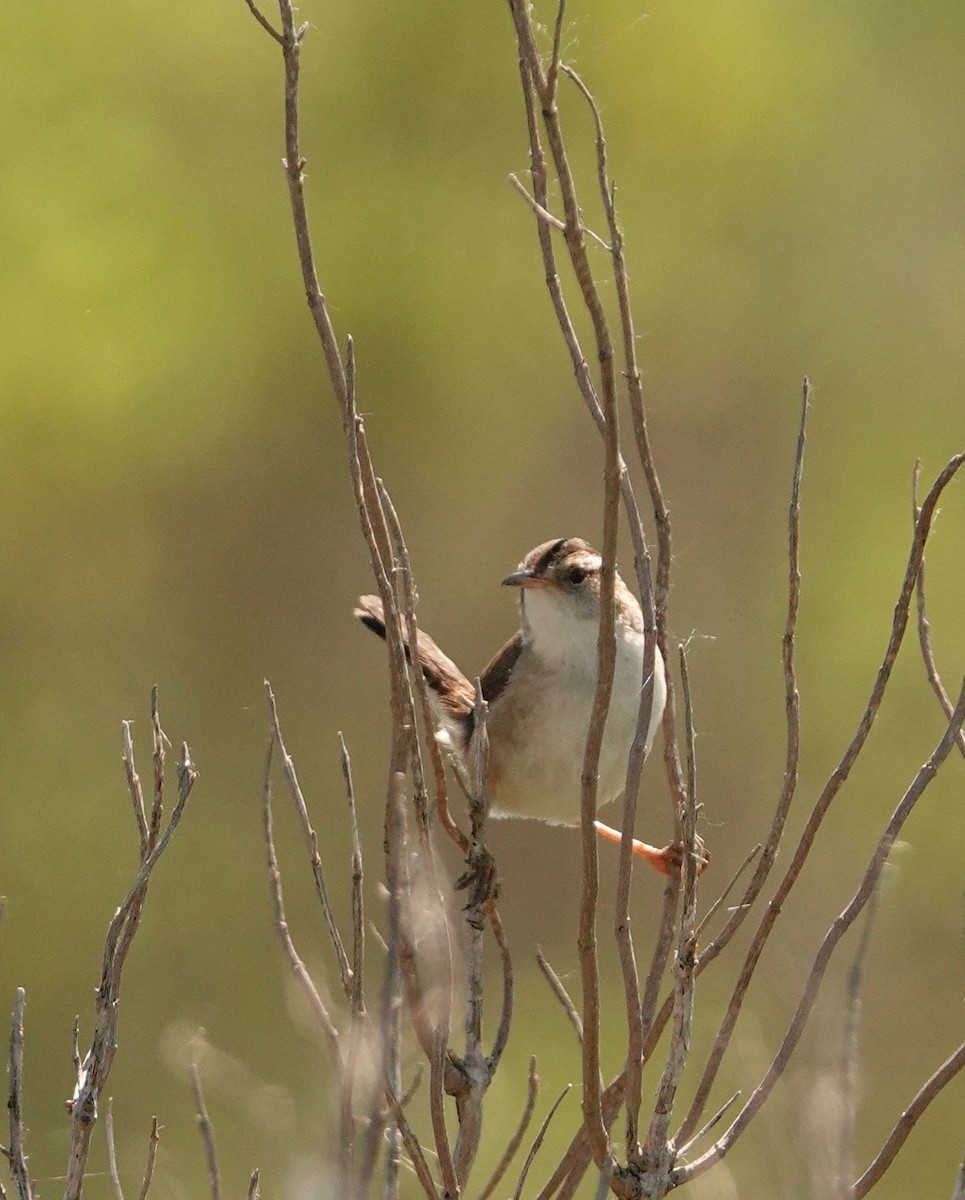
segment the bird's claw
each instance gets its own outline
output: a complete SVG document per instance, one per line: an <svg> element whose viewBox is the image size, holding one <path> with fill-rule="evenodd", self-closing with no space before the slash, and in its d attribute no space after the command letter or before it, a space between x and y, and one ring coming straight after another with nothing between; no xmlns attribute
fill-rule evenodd
<svg viewBox="0 0 965 1200"><path fill-rule="evenodd" d="M677 841L658 850L647 859L657 871L672 878L682 878L686 852L686 845L681 841ZM697 876L703 873L710 861L710 854L702 840L697 836L694 848L694 859Z"/></svg>
<svg viewBox="0 0 965 1200"><path fill-rule="evenodd" d="M469 894L463 910L467 912L469 923L475 928L482 928L485 910L498 897L499 881L494 857L483 843L474 841L467 854L465 871L454 883L455 890L465 890Z"/></svg>

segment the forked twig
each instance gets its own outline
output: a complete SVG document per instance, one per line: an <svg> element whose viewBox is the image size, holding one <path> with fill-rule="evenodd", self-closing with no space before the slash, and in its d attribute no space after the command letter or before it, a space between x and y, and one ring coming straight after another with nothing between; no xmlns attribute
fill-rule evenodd
<svg viewBox="0 0 965 1200"><path fill-rule="evenodd" d="M761 920L753 938L700 1081L693 1104L680 1132L685 1139L696 1127L730 1041L747 991L766 942L788 896L803 868L828 810L864 746L881 704L906 629L911 599L932 521L941 494L965 461L965 453L951 459L935 480L923 504L916 524L904 577L894 612L891 634L868 701L854 736L816 801L783 877ZM796 777L796 747L798 724L796 712L796 688L789 689L789 756L784 788L774 823L756 872L745 894L744 903L758 885L758 876L768 874L786 812L785 798L793 793L792 779ZM746 910L741 906L701 958L700 967L704 966L715 947L729 939L729 929L737 924ZM793 587L788 627L793 634ZM788 654L793 648L793 636L785 641Z"/></svg>
<svg viewBox="0 0 965 1200"><path fill-rule="evenodd" d="M178 826L197 777L187 744L183 742L178 767L178 797L164 830L160 831L162 769L159 758L163 759L163 736L156 718L156 689L152 696L152 721L155 730L154 749L156 792L147 842L142 841L141 865L129 890L110 923L105 940L101 981L96 993L94 1030L90 1048L77 1070L77 1083L69 1105L71 1133L65 1187L65 1200L79 1200L84 1181L92 1136L98 1113L98 1102L109 1075L117 1047L116 1036L122 975L128 952L139 925L150 877ZM139 835L144 829L138 820Z"/></svg>
<svg viewBox="0 0 965 1200"><path fill-rule="evenodd" d="M693 1179L724 1156L748 1126L770 1093L795 1049L802 1035L830 958L841 938L867 904L877 884L892 847L905 821L956 743L958 732L965 717L965 680L950 723L931 756L919 770L892 814L854 896L830 927L819 948L796 1010L782 1044L760 1082L751 1094L738 1116L725 1133L712 1147L692 1163L676 1168L673 1173L673 1183L678 1185Z"/></svg>

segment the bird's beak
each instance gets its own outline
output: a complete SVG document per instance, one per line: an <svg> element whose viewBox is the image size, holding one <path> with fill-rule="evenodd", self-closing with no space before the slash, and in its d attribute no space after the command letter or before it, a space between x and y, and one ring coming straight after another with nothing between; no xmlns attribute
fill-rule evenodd
<svg viewBox="0 0 965 1200"><path fill-rule="evenodd" d="M523 588L544 587L548 585L548 581L541 577L536 575L529 571L520 570L504 578L501 582L502 586L511 586Z"/></svg>

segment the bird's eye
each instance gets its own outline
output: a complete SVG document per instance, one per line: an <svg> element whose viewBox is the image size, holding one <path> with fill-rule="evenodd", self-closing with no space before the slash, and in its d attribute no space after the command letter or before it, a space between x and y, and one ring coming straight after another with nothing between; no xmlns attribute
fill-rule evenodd
<svg viewBox="0 0 965 1200"><path fill-rule="evenodd" d="M587 572L585 569L578 567L573 567L568 573L568 579L571 584L578 585L582 583L587 578Z"/></svg>

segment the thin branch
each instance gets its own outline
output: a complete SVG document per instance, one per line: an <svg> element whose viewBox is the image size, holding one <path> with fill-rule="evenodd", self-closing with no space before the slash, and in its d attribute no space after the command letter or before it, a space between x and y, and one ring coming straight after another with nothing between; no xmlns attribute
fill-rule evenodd
<svg viewBox="0 0 965 1200"><path fill-rule="evenodd" d="M728 883L701 920L696 931L698 938L708 924L726 901L746 869L763 848L761 843L757 843L747 854L732 876Z"/></svg>
<svg viewBox="0 0 965 1200"><path fill-rule="evenodd" d="M962 1162L957 1175L955 1186L951 1200L965 1200L965 1156L963 1156Z"/></svg>
<svg viewBox="0 0 965 1200"><path fill-rule="evenodd" d="M842 913L835 919L824 938L815 958L796 1011L777 1054L736 1119L715 1145L692 1163L678 1168L673 1173L673 1181L676 1186L696 1177L722 1158L746 1129L769 1095L794 1051L802 1035L831 956L840 940L870 899L895 841L905 821L956 743L957 734L965 717L965 680L950 724L930 757L917 773L893 813L854 895Z"/></svg>
<svg viewBox="0 0 965 1200"><path fill-rule="evenodd" d="M581 1017L575 1005L558 975L543 954L541 949L537 947L536 958L539 966L551 989L563 1008L576 1034L578 1042L582 1045L583 1035L583 1029Z"/></svg>
<svg viewBox="0 0 965 1200"><path fill-rule="evenodd" d="M838 1130L838 1153L835 1165L837 1176L835 1183L841 1200L853 1200L850 1183L854 1175L854 1155L857 1124L857 1102L859 1078L858 1064L859 1056L858 1038L861 1014L864 967L876 918L881 889L880 879L872 891L856 949L848 974L846 989L844 1030L841 1067L842 1112Z"/></svg>
<svg viewBox="0 0 965 1200"><path fill-rule="evenodd" d="M156 1115L152 1120L146 1163L141 1185L138 1195L138 1200L147 1200L148 1195L153 1178L156 1161L159 1138L159 1127Z"/></svg>
<svg viewBox="0 0 965 1200"><path fill-rule="evenodd" d="M417 1176L429 1200L440 1200L439 1193L433 1180L422 1146L410 1126L400 1103L391 1088L386 1088L386 1094L395 1124L399 1130ZM459 1193L450 1193L453 1197Z"/></svg>
<svg viewBox="0 0 965 1200"><path fill-rule="evenodd" d="M669 660L667 614L672 558L671 520L654 460L648 430L641 375L636 354L637 337L632 314L623 235L615 208L615 187L609 176L606 142L600 110L590 90L575 71L567 66L562 69L580 92L589 106L596 132L598 190L605 210L610 236L609 244L619 309L625 377L638 456L647 484L657 532L658 556L655 586L653 590L653 626L657 644L665 662ZM677 747L674 686L672 676L667 673L667 699L664 711L664 760L673 798L676 833L678 837L684 799L684 785ZM638 579L642 593L651 589L649 556L646 557L646 580L643 576L643 564L638 553Z"/></svg>
<svg viewBox="0 0 965 1200"><path fill-rule="evenodd" d="M537 1061L535 1056L530 1056L527 1095L523 1111L518 1124L489 1180L477 1197L477 1200L487 1200L494 1192L519 1149L531 1122L538 1096L540 1083L537 1071Z"/></svg>
<svg viewBox="0 0 965 1200"><path fill-rule="evenodd" d="M124 1200L122 1188L117 1167L113 1119L112 1098L109 1097L105 1117L105 1136L108 1164L108 1172L115 1200Z"/></svg>
<svg viewBox="0 0 965 1200"><path fill-rule="evenodd" d="M293 760L287 749L282 731L275 697L270 682L265 680L264 685L268 701L274 738L281 755L283 770L310 856L310 864L317 897L322 910L327 930L335 952L343 990L348 1000L352 1001L353 994L352 973L330 902L318 847L318 839L310 819L306 802L299 783Z"/></svg>
<svg viewBox="0 0 965 1200"><path fill-rule="evenodd" d="M510 0L521 53L541 102L544 125L551 148L565 215L564 239L594 334L601 387L599 404L603 415L604 477L602 556L598 642L598 673L581 774L581 827L583 862L578 946L583 988L583 1113L597 1165L602 1167L610 1153L608 1133L603 1123L600 1102L600 1005L596 923L599 883L598 847L594 824L596 812L598 768L613 685L616 653L614 595L619 502L624 471L619 449L619 431L612 341L603 305L587 259L584 230L573 177L566 155L555 100L555 80L548 85L539 60L528 7L520 0ZM560 322L566 336L569 322Z"/></svg>
<svg viewBox="0 0 965 1200"><path fill-rule="evenodd" d="M389 1097L396 1097L401 1090L400 1029L403 985L400 964L403 943L403 905L411 891L405 863L407 848L406 813L405 806L406 776L403 770L392 770L389 775L386 798L384 836L385 882L388 899L387 955L382 989L378 1036L379 1070ZM385 1171L386 1178L385 1193L387 1200L395 1200L399 1191L399 1169L401 1161L399 1139L403 1129L397 1122L388 1126ZM393 728L394 757L401 754L404 747L402 730ZM443 1163L443 1175L446 1180L448 1164ZM448 1150L448 1142L443 1137L443 1147Z"/></svg>
<svg viewBox="0 0 965 1200"><path fill-rule="evenodd" d="M941 705L947 720L950 719L953 706L938 671L931 642L931 627L927 616L925 575L926 569L925 557L921 562L916 585L916 608L919 643L927 678ZM916 524L921 512L917 497L920 475L920 463L916 461L913 472L912 491L913 520ZM965 757L965 731L958 738L958 748Z"/></svg>
<svg viewBox="0 0 965 1200"><path fill-rule="evenodd" d="M511 1028L514 1005L514 975L509 946L504 927L495 902L491 900L487 908L487 914L497 947L499 951L501 971L503 979L502 1006L498 1025L491 1052L486 1059L486 1067L490 1082L494 1076L507 1045Z"/></svg>
<svg viewBox="0 0 965 1200"><path fill-rule="evenodd" d="M851 742L816 801L784 875L761 920L748 951L700 1081L693 1105L680 1133L686 1138L695 1128L730 1042L745 996L767 940L787 897L803 868L825 816L863 748L879 710L907 624L910 603L935 510L945 488L965 461L965 453L952 458L933 483L920 511L899 596L894 612L891 634L868 701ZM742 902L723 931L701 956L700 967L704 966L729 939L759 887L759 880L769 872L796 777L796 687L792 688L793 672L789 677L788 706L789 731L788 758L784 789L765 849ZM793 635L794 586L787 624ZM789 655L793 650L793 636L785 638L785 650Z"/></svg>
<svg viewBox="0 0 965 1200"><path fill-rule="evenodd" d="M382 480L377 478L376 484L392 543L398 556L407 641L412 668L409 674L410 686L419 702L419 712L433 770L435 785L435 809L447 834L464 855L468 850L468 840L452 818L448 805L448 792L442 751L436 738L429 696L429 687L422 671L419 657L417 624L415 612L416 592L410 557L397 511ZM418 738L413 736L413 768L416 786L415 801L424 848L432 862L434 881L438 886L435 853L428 835L428 820L422 762ZM411 712L407 718L415 729L415 713ZM451 945L446 951L451 959Z"/></svg>
<svg viewBox="0 0 965 1200"><path fill-rule="evenodd" d="M28 1157L25 1150L25 1132L23 1122L23 1082L25 990L21 987L16 990L9 1046L9 1087L7 1104L9 1116L9 1148L6 1153L19 1200L34 1200L28 1167Z"/></svg>
<svg viewBox="0 0 965 1200"><path fill-rule="evenodd" d="M729 1110L740 1097L742 1093L738 1090L730 1097L691 1139L677 1150L676 1154L678 1159L685 1159L692 1148L706 1137L720 1122Z"/></svg>
<svg viewBox="0 0 965 1200"><path fill-rule="evenodd" d="M257 21L262 27L279 45L284 46L284 39L263 15L253 2L253 0L245 0L250 11Z"/></svg>
<svg viewBox="0 0 965 1200"><path fill-rule="evenodd" d="M686 657L686 646L679 647L679 660L683 692L687 756L686 798L682 826L684 852L681 911L673 971L674 987L673 1029L641 1160L651 1195L663 1195L666 1191L675 1154L668 1132L675 1101L690 1050L696 968L696 922L698 863L696 852L696 816L697 810L695 737L692 703Z"/></svg>
<svg viewBox="0 0 965 1200"><path fill-rule="evenodd" d="M213 1128L205 1104L202 1087L198 1059L198 1044L194 1047L190 1069L190 1076L195 1102L198 1127L205 1153L212 1200L221 1200L221 1184Z"/></svg>
<svg viewBox="0 0 965 1200"><path fill-rule="evenodd" d="M297 952L291 937L285 913L281 874L279 869L273 834L271 768L275 739L273 735L269 742L266 760L263 789L263 828L269 881L274 913L275 927L291 970L306 996L313 1011L340 1078L344 1067L338 1032L311 976Z"/></svg>
<svg viewBox="0 0 965 1200"><path fill-rule="evenodd" d="M352 860L351 865L352 899L353 953L351 969L351 986L350 999L353 1014L358 1017L364 1013L364 896L363 891L364 877L361 846L349 752L342 733L338 731L339 752L348 805L352 843Z"/></svg>
<svg viewBox="0 0 965 1200"><path fill-rule="evenodd" d="M133 810L140 837L142 860L146 851L148 840L148 830L142 786L134 764L134 752L130 721L122 721L122 758L132 802Z"/></svg>
<svg viewBox="0 0 965 1200"><path fill-rule="evenodd" d="M563 1101L572 1089L572 1084L567 1084L551 1107L538 1132L528 1153L514 1192L513 1200L520 1200L525 1182L532 1164L545 1138L547 1131L552 1120Z"/></svg>
<svg viewBox="0 0 965 1200"><path fill-rule="evenodd" d="M538 218L552 228L561 232L565 230L565 223L550 212L535 200L515 174L511 173L508 178L515 190L524 198Z"/></svg>
<svg viewBox="0 0 965 1200"><path fill-rule="evenodd" d="M937 1069L922 1086L900 1117L875 1159L853 1186L853 1200L861 1200L881 1178L888 1169L913 1128L929 1105L965 1065L965 1042L963 1042Z"/></svg>
<svg viewBox="0 0 965 1200"><path fill-rule="evenodd" d="M166 752L165 747L170 744L161 727L158 704L158 685L153 685L151 695L152 759L154 789L149 826L149 846L153 847L159 834L163 813L163 805Z"/></svg>
<svg viewBox="0 0 965 1200"><path fill-rule="evenodd" d="M151 874L178 826L197 777L187 744L182 743L180 760L177 767L178 798L164 831L158 836L149 829L148 851L129 890L110 923L105 940L101 981L96 993L94 1031L90 1049L77 1070L77 1080L73 1096L69 1104L71 1130L65 1188L65 1200L79 1200L83 1187L92 1134L96 1123L98 1101L109 1076L117 1046L116 1035L123 968L140 920ZM152 695L152 718L156 713L156 690ZM154 811L161 812L157 798Z"/></svg>

